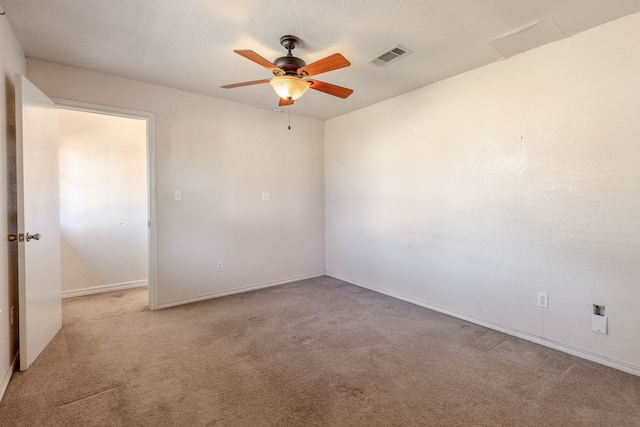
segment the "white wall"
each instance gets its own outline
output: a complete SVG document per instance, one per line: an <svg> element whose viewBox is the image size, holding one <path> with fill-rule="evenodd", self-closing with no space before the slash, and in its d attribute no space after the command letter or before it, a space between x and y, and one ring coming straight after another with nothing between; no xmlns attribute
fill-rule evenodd
<svg viewBox="0 0 640 427"><path fill-rule="evenodd" d="M536 339L594 355L640 372L640 310L640 13L498 63L487 66L327 122L325 128L326 269L329 274ZM589 330L593 303L606 305L610 335L599 335ZM537 292L549 293L549 309L536 306ZM382 259L382 269L375 268L377 258Z"/></svg>
<svg viewBox="0 0 640 427"><path fill-rule="evenodd" d="M291 132L287 130L287 116L262 109L81 69L28 59L28 76L45 93L53 97L155 113L156 134L158 244L158 299L161 306L212 296L249 287L286 281L322 274L324 269L323 172L323 121L293 116ZM182 190L182 201L174 201L174 190ZM271 202L261 201L264 191L271 192ZM224 261L224 271L216 272L217 261Z"/></svg>
<svg viewBox="0 0 640 427"><path fill-rule="evenodd" d="M15 148L15 96L14 87L15 73L26 74L26 62L19 45L5 16L0 16L0 67L3 77L0 89L0 150L2 154L0 164L0 223L6 231L6 235L11 234L17 234L16 206L17 202L16 193ZM11 364L17 352L18 347L17 312L18 303L17 276L17 242L9 243L5 237L0 248L0 399L11 374ZM16 306L14 325L10 325L10 306Z"/></svg>
<svg viewBox="0 0 640 427"><path fill-rule="evenodd" d="M61 109L59 113L60 173L61 268L63 295L73 295L104 289L146 284L148 259L147 194L146 121L138 119L80 111Z"/></svg>

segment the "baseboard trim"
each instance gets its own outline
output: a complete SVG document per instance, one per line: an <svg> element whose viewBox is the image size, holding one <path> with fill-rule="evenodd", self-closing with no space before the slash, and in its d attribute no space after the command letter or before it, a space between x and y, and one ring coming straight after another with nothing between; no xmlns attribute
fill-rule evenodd
<svg viewBox="0 0 640 427"><path fill-rule="evenodd" d="M160 303L156 306L159 309L167 308L206 300L236 294L252 291L265 288L277 286L298 281L319 277L325 275L324 271L312 274L288 278L276 281L262 283L232 290L209 294L198 297L167 303Z"/></svg>
<svg viewBox="0 0 640 427"><path fill-rule="evenodd" d="M135 288L148 286L148 280L141 280L139 281L135 281L91 287L73 290L62 291L62 298L71 298L76 297L96 294L108 292L118 291Z"/></svg>
<svg viewBox="0 0 640 427"><path fill-rule="evenodd" d="M575 356L584 359L628 373L633 375L640 376L640 367L638 367L614 360L547 339L521 331L513 329L487 321L464 315L432 305L426 302L381 288L374 286L337 274L326 272L326 275L355 285L370 290L438 312L447 315L519 338Z"/></svg>
<svg viewBox="0 0 640 427"><path fill-rule="evenodd" d="M0 402L4 396L5 392L7 388L16 366L18 359L19 352L14 356L13 360L10 365L3 378L2 383L0 383Z"/></svg>

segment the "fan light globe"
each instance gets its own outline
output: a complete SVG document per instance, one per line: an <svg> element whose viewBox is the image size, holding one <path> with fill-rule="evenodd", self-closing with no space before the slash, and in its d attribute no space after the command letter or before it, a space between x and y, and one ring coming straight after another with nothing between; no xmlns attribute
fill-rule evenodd
<svg viewBox="0 0 640 427"><path fill-rule="evenodd" d="M293 100L300 98L310 86L311 83L298 77L284 75L272 78L269 82L275 91L282 99Z"/></svg>

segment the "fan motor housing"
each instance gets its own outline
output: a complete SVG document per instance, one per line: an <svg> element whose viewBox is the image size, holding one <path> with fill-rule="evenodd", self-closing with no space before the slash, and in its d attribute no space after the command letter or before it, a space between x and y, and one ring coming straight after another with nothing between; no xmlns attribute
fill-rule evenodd
<svg viewBox="0 0 640 427"><path fill-rule="evenodd" d="M306 66L306 62L297 57L288 55L278 58L272 63L277 67L283 70L287 75L292 74L294 75L297 74L297 70L302 67Z"/></svg>

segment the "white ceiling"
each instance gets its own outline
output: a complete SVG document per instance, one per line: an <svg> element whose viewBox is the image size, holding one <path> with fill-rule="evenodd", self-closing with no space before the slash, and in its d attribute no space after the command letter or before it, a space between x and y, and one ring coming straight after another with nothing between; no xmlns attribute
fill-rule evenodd
<svg viewBox="0 0 640 427"><path fill-rule="evenodd" d="M234 53L233 49L251 49L271 61L287 52L278 43L282 35L293 34L301 38L301 45L292 53L310 63L337 52L342 53L353 65L321 75L320 80L354 89L353 95L345 100L311 90L295 103L292 113L324 120L370 105L477 67L494 62L560 38L568 37L592 27L640 11L639 0L310 0L273 1L255 0L0 0L9 20L26 56L98 71L266 108L277 107L278 98L268 84L221 90L220 85L268 78L272 76L268 70ZM382 69L366 62L396 43L414 52Z"/></svg>

